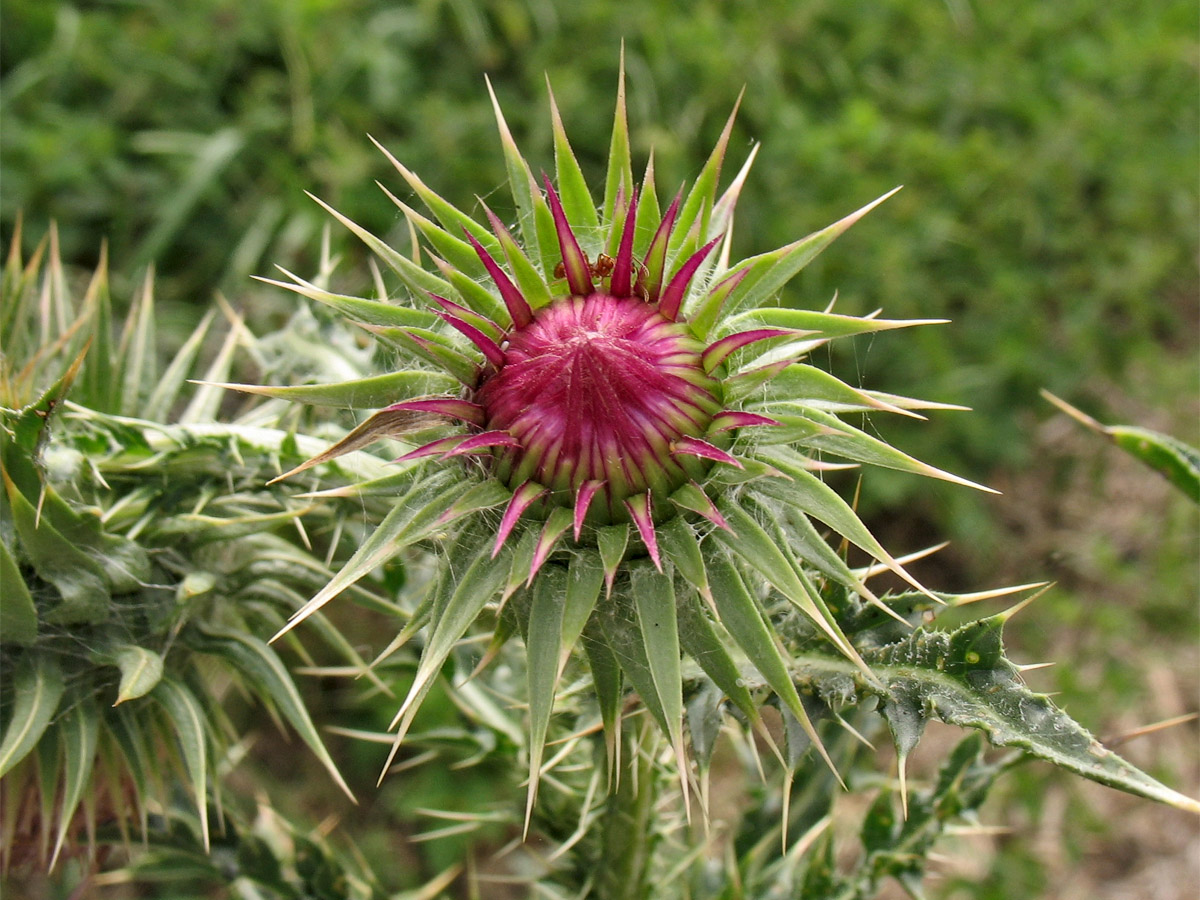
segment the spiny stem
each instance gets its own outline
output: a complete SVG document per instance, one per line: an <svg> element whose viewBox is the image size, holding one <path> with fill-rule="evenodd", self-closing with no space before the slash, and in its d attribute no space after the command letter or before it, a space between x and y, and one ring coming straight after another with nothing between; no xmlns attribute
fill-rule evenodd
<svg viewBox="0 0 1200 900"><path fill-rule="evenodd" d="M601 854L597 864L596 896L601 900L646 900L650 897L649 866L655 846L654 813L662 785L662 775L656 769L651 755L642 751L641 745L646 738L655 743L658 735L645 733L649 726L644 723L624 723L620 738L622 745L613 792L609 794L604 818ZM632 733L635 727L641 731L636 736Z"/></svg>

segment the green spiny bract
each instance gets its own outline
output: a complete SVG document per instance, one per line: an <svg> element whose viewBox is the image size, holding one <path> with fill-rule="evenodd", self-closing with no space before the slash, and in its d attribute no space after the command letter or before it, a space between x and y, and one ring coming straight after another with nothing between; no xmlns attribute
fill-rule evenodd
<svg viewBox="0 0 1200 900"><path fill-rule="evenodd" d="M5 868L55 860L94 847L97 825L116 825L125 836L146 829L149 813L165 811L180 779L196 803L197 839L208 846L210 805L218 795L218 771L231 747L244 737L222 708L231 685L288 722L345 788L279 655L256 635L272 632L329 574L322 560L346 539L330 507L299 502L263 482L321 446L317 440L272 427L274 401L251 403L234 424L216 424L215 415L228 393L213 385L189 386L188 378L226 379L236 346L255 343L235 317L221 347L207 347L213 316L207 317L166 368L159 368L152 278L148 276L118 340L114 339L105 265L101 263L82 301L75 300L58 258L53 232L25 262L17 233L4 272L0 306L5 344L0 363L0 563L4 592L0 628L0 791L3 797L0 854ZM350 667L365 667L336 631L322 621L319 634ZM355 478L379 472L377 461L363 458ZM205 370L197 362L205 352L213 358ZM306 534L297 521L307 511Z"/></svg>

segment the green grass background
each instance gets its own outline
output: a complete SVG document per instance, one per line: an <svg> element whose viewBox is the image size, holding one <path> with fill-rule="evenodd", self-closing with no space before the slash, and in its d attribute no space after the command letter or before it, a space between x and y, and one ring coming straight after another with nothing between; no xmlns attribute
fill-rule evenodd
<svg viewBox="0 0 1200 900"><path fill-rule="evenodd" d="M448 199L469 208L502 185L504 174L483 76L490 76L518 142L535 166L552 166L545 84L548 75L583 167L597 182L606 154L619 52L624 40L635 165L653 149L662 193L696 175L743 86L729 169L760 140L764 144L740 206L735 250L750 255L820 228L901 182L906 188L837 243L786 290L783 303L820 308L836 293L844 312L951 318L954 324L860 341L827 360L843 376L866 386L972 406L914 427L875 422L888 438L918 457L1006 491L1000 500L884 473L866 476L862 507L896 553L950 537L955 544L921 575L936 586L959 590L1050 578L1059 586L1013 624L1019 661L1059 660L1053 673L1033 676L1097 733L1110 734L1197 707L1197 516L1151 474L1067 423L1036 396L1044 386L1105 420L1143 424L1200 444L1198 324L1198 9L1193 2L1038 2L780 0L556 4L548 0L352 0L63 3L5 0L0 31L0 230L7 242L21 213L30 245L56 220L67 260L90 267L107 239L116 282L133 283L152 262L180 331L221 291L262 329L282 320L289 300L250 289L249 277L280 265L311 272L326 218L302 192L309 189L373 231L403 240L402 222L373 182L400 185L365 135L372 134ZM1058 896L1065 879L1117 845L1143 848L1121 872L1135 879L1163 841L1119 830L1129 807L1030 770L997 799L997 819L1025 824L988 847L989 867L1022 880L1021 896ZM1176 753L1149 757L1175 785L1196 791L1195 731ZM1063 836L1050 852L1038 844L1040 814L1056 796L1065 804ZM360 287L367 276L360 247L335 230L346 287ZM948 895L988 897L984 872L942 882Z"/></svg>

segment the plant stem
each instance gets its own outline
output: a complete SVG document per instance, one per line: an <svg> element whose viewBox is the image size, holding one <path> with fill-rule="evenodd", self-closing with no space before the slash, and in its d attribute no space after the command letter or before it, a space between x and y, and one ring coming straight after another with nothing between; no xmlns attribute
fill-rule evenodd
<svg viewBox="0 0 1200 900"><path fill-rule="evenodd" d="M658 737L647 723L642 723L637 734L633 734L633 725L625 724L622 729L620 755L615 771L617 780L608 798L604 824L603 840L596 880L596 896L602 900L637 900L649 897L648 871L654 843L653 814L662 782L650 754L643 750L644 742L654 747Z"/></svg>

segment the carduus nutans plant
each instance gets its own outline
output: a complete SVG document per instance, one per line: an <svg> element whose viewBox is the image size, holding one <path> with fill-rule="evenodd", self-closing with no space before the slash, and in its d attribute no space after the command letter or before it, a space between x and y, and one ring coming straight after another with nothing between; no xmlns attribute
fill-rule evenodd
<svg viewBox="0 0 1200 900"><path fill-rule="evenodd" d="M961 482L908 456L841 418L883 412L912 416L930 404L849 386L808 361L814 349L834 339L924 323L783 307L780 292L795 273L885 197L790 245L736 262L728 258L735 207L755 151L722 193L717 190L734 117L693 185L660 199L651 162L638 182L632 171L622 78L601 204L591 195L551 97L556 176L536 175L519 151L493 95L516 219L511 229L480 200L475 217L451 205L389 153L397 172L433 218L388 192L419 238L408 257L330 208L401 279L407 295L396 299L342 297L298 278L276 284L341 311L394 351L406 367L365 380L324 387L252 390L337 405L380 408L312 466L387 436L413 442L381 489L395 491L395 506L339 574L293 617L292 628L366 573L400 553L425 547L440 561L428 595L396 643L423 627L427 634L415 680L394 721L397 748L454 645L489 605L500 625L495 644L519 630L528 648L530 804L535 790L555 688L577 644L590 667L612 764L625 684L632 687L685 763L681 658L689 655L753 724L763 698L751 696L738 671L748 663L825 755L795 687L768 608L779 601L807 616L814 639L869 682L875 680L839 621L849 606L888 608L863 582L869 573L886 567L918 587L822 478L824 468L864 462ZM830 545L831 534L861 548L879 565L856 571Z"/></svg>

